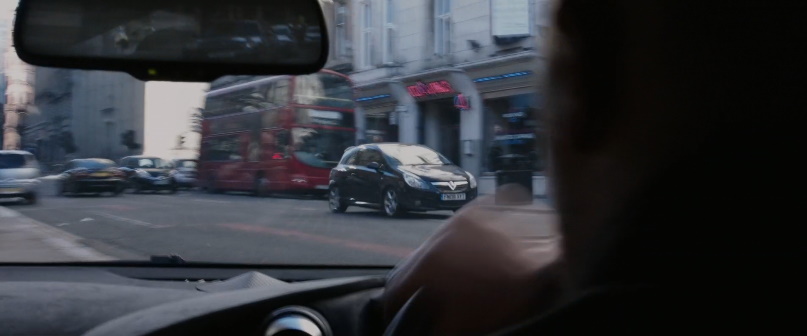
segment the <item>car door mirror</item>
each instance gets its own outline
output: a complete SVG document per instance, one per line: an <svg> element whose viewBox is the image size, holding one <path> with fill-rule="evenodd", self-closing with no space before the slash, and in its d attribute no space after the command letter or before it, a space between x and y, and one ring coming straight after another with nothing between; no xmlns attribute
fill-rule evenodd
<svg viewBox="0 0 807 336"><path fill-rule="evenodd" d="M368 168L376 170L380 170L382 165L377 162L370 162L367 166Z"/></svg>

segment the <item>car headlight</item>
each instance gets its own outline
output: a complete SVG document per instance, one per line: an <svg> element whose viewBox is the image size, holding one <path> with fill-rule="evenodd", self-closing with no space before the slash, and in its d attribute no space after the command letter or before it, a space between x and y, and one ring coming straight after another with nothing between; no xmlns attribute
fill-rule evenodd
<svg viewBox="0 0 807 336"><path fill-rule="evenodd" d="M419 189L430 189L430 185L418 177L412 174L404 172L403 175L405 182L411 187Z"/></svg>
<svg viewBox="0 0 807 336"><path fill-rule="evenodd" d="M468 176L469 184L472 189L477 187L477 182L475 178L470 172L466 172L466 173Z"/></svg>

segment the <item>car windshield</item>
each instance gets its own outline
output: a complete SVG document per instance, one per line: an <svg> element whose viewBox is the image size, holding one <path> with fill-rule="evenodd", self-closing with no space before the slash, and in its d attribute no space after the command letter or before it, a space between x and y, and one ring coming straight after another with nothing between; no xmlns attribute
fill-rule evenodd
<svg viewBox="0 0 807 336"><path fill-rule="evenodd" d="M132 160L135 162L134 166L135 168L150 169L148 168L157 169L162 169L171 168L171 165L167 162L161 159L157 158L139 158Z"/></svg>
<svg viewBox="0 0 807 336"><path fill-rule="evenodd" d="M452 164L449 160L434 150L422 146L410 145L379 145L379 148L397 165L448 165Z"/></svg>
<svg viewBox="0 0 807 336"><path fill-rule="evenodd" d="M97 169L103 169L115 167L115 163L110 160L78 160L74 162L76 168Z"/></svg>
<svg viewBox="0 0 807 336"><path fill-rule="evenodd" d="M0 169L4 169L23 168L26 166L26 160L24 155L18 154L4 154L0 153Z"/></svg>
<svg viewBox="0 0 807 336"><path fill-rule="evenodd" d="M0 197L0 205L49 228L40 232L66 232L96 257L87 260L148 260L151 256L176 254L189 261L239 264L392 266L400 262L452 217L455 211L481 197L493 196L500 182L515 181L531 191L526 207L544 207L548 188L545 172L548 165L546 91L539 81L545 72L548 0L431 0L427 1L383 0L344 1L321 1L328 34L296 14L234 3L202 20L192 5L173 5L155 14L121 19L127 22L81 44L130 56L139 46L170 44L172 52L186 52L198 44L222 54L243 51L246 43L268 56L328 37L326 66L311 73L267 75L233 74L202 83L141 81L126 73L32 66L20 60L11 38L15 6L0 12L0 60L1 149L32 153L30 164L20 155L0 154L0 182L10 177L12 167L41 167L40 202L35 205L17 205L24 200ZM120 167L113 177L124 179L119 197L69 197L57 193L72 162L81 167ZM15 253L0 234L0 255L20 261L77 261L76 257L55 246L53 253ZM389 215L383 206L384 188L398 187L401 208ZM332 207L330 193L335 187L349 202L344 212ZM51 29L64 26L63 15L54 10L51 18L39 17ZM506 172L515 170L521 175L511 178ZM102 8L113 12L113 4Z"/></svg>

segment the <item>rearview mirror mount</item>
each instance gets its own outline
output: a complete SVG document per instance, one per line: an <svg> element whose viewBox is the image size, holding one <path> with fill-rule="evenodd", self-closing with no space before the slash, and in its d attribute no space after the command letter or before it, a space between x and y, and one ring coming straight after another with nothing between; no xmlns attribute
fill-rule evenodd
<svg viewBox="0 0 807 336"><path fill-rule="evenodd" d="M125 72L141 80L155 80L209 82L226 75L249 75L308 74L320 70L327 60L328 49L327 28L320 2L326 0L235 0L223 1L173 0L146 0L122 2L103 0L20 0L13 35L16 50L22 60L33 65L51 67ZM245 15L234 16L233 8L238 9Z"/></svg>

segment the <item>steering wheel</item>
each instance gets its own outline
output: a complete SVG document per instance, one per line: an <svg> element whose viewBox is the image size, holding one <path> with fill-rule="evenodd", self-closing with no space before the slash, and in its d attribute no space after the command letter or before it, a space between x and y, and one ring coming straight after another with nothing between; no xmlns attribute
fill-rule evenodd
<svg viewBox="0 0 807 336"><path fill-rule="evenodd" d="M429 326L433 326L434 315L427 313L428 309L423 307L429 307L424 298L422 287L413 295L406 302L397 313L384 332L383 336L405 336L428 335L430 331Z"/></svg>

